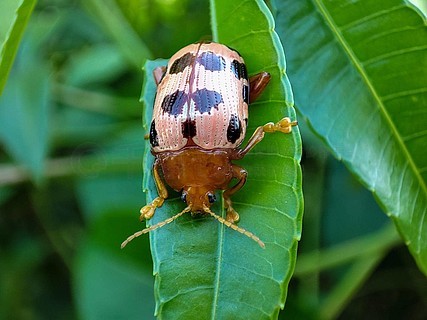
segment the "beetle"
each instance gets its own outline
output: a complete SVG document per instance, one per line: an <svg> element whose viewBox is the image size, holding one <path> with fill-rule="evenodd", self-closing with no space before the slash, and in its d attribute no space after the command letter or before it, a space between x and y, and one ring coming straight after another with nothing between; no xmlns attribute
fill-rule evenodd
<svg viewBox="0 0 427 320"><path fill-rule="evenodd" d="M149 135L151 151L155 158L153 166L153 174L159 196L140 210L140 220L149 219L154 215L156 209L162 206L168 195L166 184L176 191L181 193L181 198L187 205L183 211L163 221L137 232L122 243L122 248L134 238L167 224L186 213L211 215L221 223L244 234L257 242L262 248L265 244L252 233L236 225L239 215L232 206L231 196L242 188L245 183L248 172L231 161L241 159L263 139L265 133L276 132L290 133L297 122L285 117L276 123L271 122L257 128L245 146L240 147L245 136L248 122L248 105L257 99L272 78L268 72L262 72L248 78L247 70L243 59L237 51L219 43L207 42L187 45L172 56L166 67L157 67L153 73L157 89ZM211 211L210 206L216 201L215 190L224 190L223 195L226 212L225 219ZM233 179L238 181L230 186Z"/></svg>

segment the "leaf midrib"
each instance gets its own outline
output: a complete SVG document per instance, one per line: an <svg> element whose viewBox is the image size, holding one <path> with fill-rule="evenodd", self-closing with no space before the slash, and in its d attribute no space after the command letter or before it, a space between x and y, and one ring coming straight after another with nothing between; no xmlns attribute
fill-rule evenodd
<svg viewBox="0 0 427 320"><path fill-rule="evenodd" d="M211 315L211 319L215 319L218 306L219 293L221 270L221 266L223 255L223 246L224 228L224 224L219 224L218 241L218 254L218 258L216 266L216 272L214 282L214 288L212 308ZM213 39L214 41L218 42L218 28L215 1L211 0L210 3L210 7L211 27ZM223 216L223 198L221 195L221 216Z"/></svg>
<svg viewBox="0 0 427 320"><path fill-rule="evenodd" d="M416 165L403 140L388 113L380 97L369 79L368 75L363 66L341 33L338 26L336 24L321 0L313 0L318 9L318 12L324 17L324 21L329 25L332 32L337 41L341 45L351 61L354 65L371 92L378 105L380 111L391 130L392 134L395 138L410 166L412 171L419 183L420 187L423 191L426 199L427 197L427 186L419 173Z"/></svg>
<svg viewBox="0 0 427 320"><path fill-rule="evenodd" d="M216 313L218 306L219 292L221 271L221 267L223 256L223 252L224 236L225 228L224 224L218 222L219 226L217 248L217 257L216 272L214 282L214 293L212 307L211 319L216 319ZM224 217L224 200L221 191L221 212L220 216Z"/></svg>

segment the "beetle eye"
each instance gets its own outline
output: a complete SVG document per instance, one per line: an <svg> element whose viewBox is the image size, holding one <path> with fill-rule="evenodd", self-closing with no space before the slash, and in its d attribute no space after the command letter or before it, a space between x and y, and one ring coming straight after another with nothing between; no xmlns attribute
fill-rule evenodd
<svg viewBox="0 0 427 320"><path fill-rule="evenodd" d="M214 194L210 193L207 194L209 203L214 203L216 200L216 196Z"/></svg>
<svg viewBox="0 0 427 320"><path fill-rule="evenodd" d="M181 196L181 200L185 203L186 203L187 193L188 192L183 191L185 192L182 192Z"/></svg>

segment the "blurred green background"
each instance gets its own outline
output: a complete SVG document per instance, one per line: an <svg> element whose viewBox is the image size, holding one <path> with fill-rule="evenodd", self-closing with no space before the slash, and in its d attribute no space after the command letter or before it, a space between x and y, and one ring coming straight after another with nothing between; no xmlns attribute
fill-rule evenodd
<svg viewBox="0 0 427 320"><path fill-rule="evenodd" d="M153 319L154 305L152 268L148 237L141 237L123 251L119 244L129 235L144 226L138 222L139 210L146 198L142 192L143 130L141 124L142 105L138 102L142 83L141 67L146 58L167 58L186 44L211 37L208 2L193 0L109 0L105 1L39 0L30 20L0 102L0 319ZM305 125L301 123L304 144L303 169L304 174L305 210L303 234L295 276L291 283L283 319L313 319L321 312L345 319L425 319L427 315L427 287L425 278L418 270L411 256L395 235L390 236L388 221L369 192L356 181L342 164L333 159ZM339 253L375 244L375 237L388 237L389 244L363 272L355 272L351 259L339 259ZM309 259L321 250L330 250L338 261L324 268L313 266Z"/></svg>

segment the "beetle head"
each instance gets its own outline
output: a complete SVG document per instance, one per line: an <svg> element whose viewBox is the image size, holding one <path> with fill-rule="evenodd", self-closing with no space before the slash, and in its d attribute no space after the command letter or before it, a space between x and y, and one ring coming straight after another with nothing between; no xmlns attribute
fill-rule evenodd
<svg viewBox="0 0 427 320"><path fill-rule="evenodd" d="M185 187L182 192L181 199L190 207L192 212L205 212L205 207L210 207L216 200L215 194L212 190L213 188L206 187L204 186L200 187L200 186L195 187L191 186L189 187Z"/></svg>

